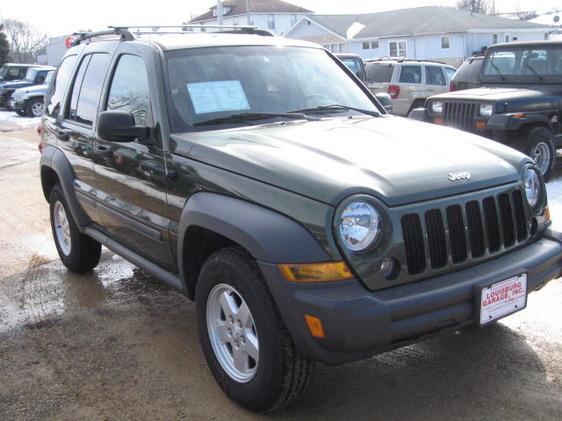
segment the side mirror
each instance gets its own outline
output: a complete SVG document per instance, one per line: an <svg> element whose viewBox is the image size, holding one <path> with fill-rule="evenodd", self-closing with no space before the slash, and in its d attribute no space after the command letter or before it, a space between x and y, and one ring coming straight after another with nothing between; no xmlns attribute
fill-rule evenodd
<svg viewBox="0 0 562 421"><path fill-rule="evenodd" d="M131 142L137 139L144 139L148 137L149 133L149 127L145 126L136 126L133 114L125 111L104 111L99 114L97 124L97 134L102 139L115 142Z"/></svg>
<svg viewBox="0 0 562 421"><path fill-rule="evenodd" d="M393 111L393 105L391 96L387 93L382 92L375 94L375 96L388 113L392 113Z"/></svg>

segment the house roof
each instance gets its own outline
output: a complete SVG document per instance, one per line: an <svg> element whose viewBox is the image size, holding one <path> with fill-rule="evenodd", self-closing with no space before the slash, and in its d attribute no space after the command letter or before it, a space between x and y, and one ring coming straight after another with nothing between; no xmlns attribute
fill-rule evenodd
<svg viewBox="0 0 562 421"><path fill-rule="evenodd" d="M224 17L246 14L247 12L246 4L249 3L250 13L312 13L312 11L292 4L284 1L278 0L224 0L223 3ZM208 20L217 18L213 14L213 10L216 8L216 4L205 13L192 19L190 22L196 22ZM224 8L229 8L228 12Z"/></svg>
<svg viewBox="0 0 562 421"><path fill-rule="evenodd" d="M364 14L338 15L323 15L315 14L306 18L345 38L350 27L353 23L358 22L365 26L351 37L353 38L384 37L406 35L436 34L466 32L470 30L508 30L542 28L545 26L524 21L488 15L467 12L451 7L433 6L421 7Z"/></svg>

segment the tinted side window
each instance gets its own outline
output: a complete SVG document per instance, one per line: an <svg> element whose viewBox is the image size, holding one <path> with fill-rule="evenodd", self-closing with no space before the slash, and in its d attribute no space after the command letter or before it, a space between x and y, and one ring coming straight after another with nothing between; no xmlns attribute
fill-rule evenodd
<svg viewBox="0 0 562 421"><path fill-rule="evenodd" d="M444 69L446 77L446 79L450 82L453 78L456 72L456 70L452 68L446 67Z"/></svg>
<svg viewBox="0 0 562 421"><path fill-rule="evenodd" d="M76 113L78 101L79 96L85 72L92 56L88 55L83 58L75 77L70 100L70 104L68 110L67 118L72 120L76 120Z"/></svg>
<svg viewBox="0 0 562 421"><path fill-rule="evenodd" d="M150 104L149 87L146 64L140 57L131 55L123 55L119 60L112 80L107 103L107 110L121 110L131 112L134 116L137 125L145 125L146 117L150 109Z"/></svg>
<svg viewBox="0 0 562 421"><path fill-rule="evenodd" d="M366 74L368 82L380 82L378 83L386 82L390 82L391 80L394 68L394 64L378 63L366 63Z"/></svg>
<svg viewBox="0 0 562 421"><path fill-rule="evenodd" d="M78 90L78 97L74 113L67 116L69 118L83 124L92 125L96 113L100 98L102 85L105 77L109 59L109 54L101 53L96 54L92 54L88 63L83 59L80 71L87 65L85 72L80 84L78 85L79 80L77 76L73 89L71 107L76 94L76 90Z"/></svg>
<svg viewBox="0 0 562 421"><path fill-rule="evenodd" d="M455 79L479 78L479 77L483 61L483 59L469 59L464 62L458 70Z"/></svg>
<svg viewBox="0 0 562 421"><path fill-rule="evenodd" d="M426 83L430 85L438 85L442 86L446 85L446 83L444 75L440 67L432 66L426 66Z"/></svg>
<svg viewBox="0 0 562 421"><path fill-rule="evenodd" d="M54 118L56 118L59 112L62 100L65 92L77 59L76 55L72 55L64 58L55 76L52 84L46 97L45 102L46 114Z"/></svg>
<svg viewBox="0 0 562 421"><path fill-rule="evenodd" d="M421 83L422 77L422 73L421 66L413 65L403 65L401 69L400 79L399 82L402 83Z"/></svg>

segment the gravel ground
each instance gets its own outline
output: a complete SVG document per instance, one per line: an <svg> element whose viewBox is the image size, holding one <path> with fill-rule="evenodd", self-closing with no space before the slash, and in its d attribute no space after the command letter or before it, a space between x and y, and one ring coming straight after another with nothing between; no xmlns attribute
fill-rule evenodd
<svg viewBox="0 0 562 421"><path fill-rule="evenodd" d="M101 263L92 273L80 276L67 272L58 260L50 234L47 205L42 196L37 168L39 156L33 129L0 133L0 316L0 420L152 419L199 419L238 420L266 418L245 411L229 401L215 383L206 365L198 343L193 304L180 294L158 283L142 271L105 249ZM279 419L440 419L533 419L562 420L562 322L560 316L562 282L560 278L531 296L526 310L484 329L470 329L457 334L442 334L424 342L363 361L331 368L318 365L303 399L294 408L273 417ZM562 170L548 186L553 218L562 229Z"/></svg>

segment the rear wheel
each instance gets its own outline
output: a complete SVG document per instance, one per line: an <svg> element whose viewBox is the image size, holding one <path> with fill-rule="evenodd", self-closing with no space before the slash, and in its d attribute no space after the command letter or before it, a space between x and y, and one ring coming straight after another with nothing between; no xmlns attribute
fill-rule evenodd
<svg viewBox="0 0 562 421"><path fill-rule="evenodd" d="M99 262L101 254L101 245L95 240L80 232L70 212L60 184L56 184L53 188L50 195L50 209L51 223L54 241L60 258L64 265L70 270L77 273L84 273L94 268Z"/></svg>
<svg viewBox="0 0 562 421"><path fill-rule="evenodd" d="M274 411L290 405L299 398L306 386L312 363L305 359L299 354L282 322L275 305L265 285L261 274L254 261L238 248L227 248L214 253L204 264L200 274L196 292L197 319L200 341L208 364L216 380L226 394L237 403L254 411Z"/></svg>
<svg viewBox="0 0 562 421"><path fill-rule="evenodd" d="M523 132L521 136L514 142L513 146L530 157L535 161L537 168L541 173L546 181L548 180L554 167L556 159L556 150L554 146L554 137L551 131L544 127L534 127Z"/></svg>

